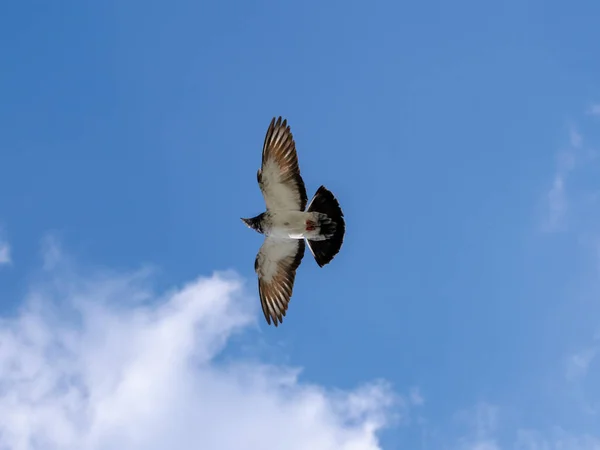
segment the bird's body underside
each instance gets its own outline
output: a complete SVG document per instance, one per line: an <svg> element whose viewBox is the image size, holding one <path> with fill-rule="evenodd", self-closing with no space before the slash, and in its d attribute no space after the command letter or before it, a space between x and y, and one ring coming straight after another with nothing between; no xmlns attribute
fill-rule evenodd
<svg viewBox="0 0 600 450"><path fill-rule="evenodd" d="M319 266L322 267L330 262L340 250L345 232L345 223L342 211L337 200L332 193L323 186L318 189L308 206L306 190L300 173L294 140L287 122L280 117L272 120L266 135L264 143L261 168L257 171L257 180L268 210L253 218L243 220L247 226L266 236L255 260L255 270L258 276L261 304L267 322L276 326L281 322L286 313L293 290L296 271L304 256L306 244Z"/></svg>
<svg viewBox="0 0 600 450"><path fill-rule="evenodd" d="M269 211L264 214L263 219L263 235L278 238L324 240L331 236L330 232L326 233L322 233L321 229L333 222L326 215L316 212L308 212L279 210L281 211Z"/></svg>

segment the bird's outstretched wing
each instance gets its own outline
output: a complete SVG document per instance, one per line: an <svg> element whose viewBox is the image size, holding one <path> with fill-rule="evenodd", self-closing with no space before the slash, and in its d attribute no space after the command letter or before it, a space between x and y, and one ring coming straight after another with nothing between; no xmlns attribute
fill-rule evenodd
<svg viewBox="0 0 600 450"><path fill-rule="evenodd" d="M257 174L258 183L263 195L268 210L297 210L304 211L307 201L307 193L300 171L294 139L286 120L278 116L277 120L273 118L266 133L262 155L262 164Z"/></svg>
<svg viewBox="0 0 600 450"><path fill-rule="evenodd" d="M272 320L275 326L282 322L287 310L290 299L292 295L296 271L302 260L305 250L305 241L301 239L283 239L267 236L258 253L255 262L255 270L258 276L259 294L262 308L266 321L270 325Z"/></svg>

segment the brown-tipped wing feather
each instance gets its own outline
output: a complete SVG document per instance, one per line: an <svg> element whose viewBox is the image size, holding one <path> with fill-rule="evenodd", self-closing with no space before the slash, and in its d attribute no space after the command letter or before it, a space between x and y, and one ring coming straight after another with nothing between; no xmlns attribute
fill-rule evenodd
<svg viewBox="0 0 600 450"><path fill-rule="evenodd" d="M296 240L275 238L270 236L265 239L258 253L255 262L255 269L258 276L259 293L262 309L269 326L272 320L275 326L282 322L287 310L289 302L293 292L296 271L302 260L305 250L305 243L303 239Z"/></svg>
<svg viewBox="0 0 600 450"><path fill-rule="evenodd" d="M294 139L286 120L280 117L272 119L266 134L263 148L261 169L257 173L258 182L268 210L297 210L304 211L307 201L307 193L300 171Z"/></svg>

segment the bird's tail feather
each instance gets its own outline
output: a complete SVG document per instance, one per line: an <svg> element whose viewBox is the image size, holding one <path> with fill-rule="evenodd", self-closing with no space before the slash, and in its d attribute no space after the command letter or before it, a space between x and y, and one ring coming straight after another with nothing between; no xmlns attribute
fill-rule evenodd
<svg viewBox="0 0 600 450"><path fill-rule="evenodd" d="M321 238L317 240L313 239L307 239L308 246L318 265L322 267L330 262L340 250L344 239L345 231L345 222L343 213L337 200L333 194L322 185L316 192L308 207L307 212L315 212L326 215L329 220L326 219L319 222Z"/></svg>

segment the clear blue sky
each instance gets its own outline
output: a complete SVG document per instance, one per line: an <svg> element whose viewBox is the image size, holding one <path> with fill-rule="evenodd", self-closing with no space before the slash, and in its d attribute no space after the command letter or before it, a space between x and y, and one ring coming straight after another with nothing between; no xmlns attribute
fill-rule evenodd
<svg viewBox="0 0 600 450"><path fill-rule="evenodd" d="M598 181L594 145L600 146L600 114L592 114L600 99L600 4L591 0L570 2L511 0L493 3L472 0L408 2L142 1L4 2L0 10L0 235L10 246L10 263L0 267L0 312L12 318L40 266L40 242L51 233L71 257L86 266L127 272L148 265L158 269L151 281L158 291L172 289L200 276L231 268L246 281L247 301L258 303L253 262L263 237L247 229L238 218L256 215L265 208L256 180L264 134L272 116L286 116L293 130L309 198L321 183L336 193L347 218L345 246L333 263L321 270L308 256L299 270L290 311L281 328L268 327L255 308L258 326L232 340L221 356L235 358L252 346L264 361L303 368L301 380L329 388L351 389L368 380L384 378L402 395L417 387L424 402L411 408L408 423L394 425L381 432L381 446L388 449L515 448L525 431L554 446L557 439L595 439L600 443L600 421L593 408L600 402L600 360L594 360L600 317ZM478 417L483 410L494 417L483 425L463 424L461 410Z"/></svg>

